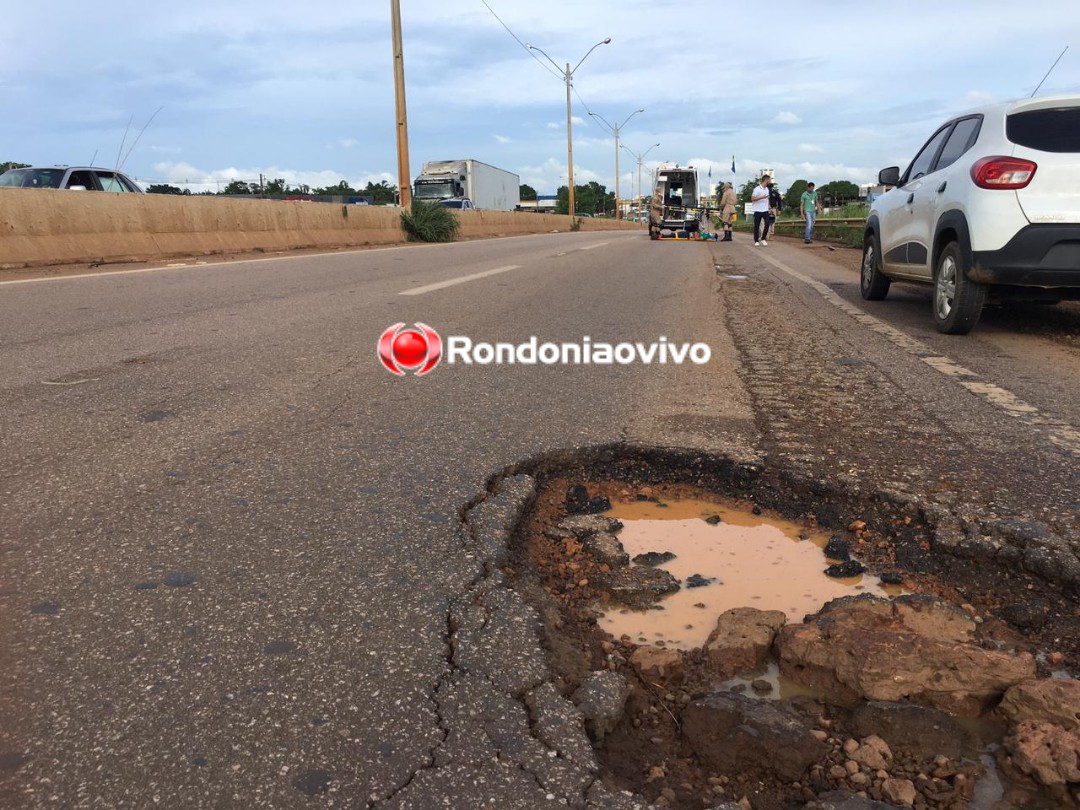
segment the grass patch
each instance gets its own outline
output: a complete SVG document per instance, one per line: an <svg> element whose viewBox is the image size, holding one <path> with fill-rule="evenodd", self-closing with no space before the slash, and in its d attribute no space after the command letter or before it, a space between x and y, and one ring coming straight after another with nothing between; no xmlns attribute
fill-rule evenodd
<svg viewBox="0 0 1080 810"><path fill-rule="evenodd" d="M452 210L436 203L414 200L411 212L403 211L401 215L401 224L408 241L421 242L453 242L460 228L460 223Z"/></svg>

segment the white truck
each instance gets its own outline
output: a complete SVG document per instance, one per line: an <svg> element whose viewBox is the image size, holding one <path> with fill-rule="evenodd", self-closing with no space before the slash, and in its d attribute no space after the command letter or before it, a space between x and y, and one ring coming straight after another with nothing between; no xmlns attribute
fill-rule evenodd
<svg viewBox="0 0 1080 810"><path fill-rule="evenodd" d="M475 209L514 211L520 203L520 176L472 159L442 161L431 161L424 164L421 172L414 182L414 199L435 202L469 199Z"/></svg>

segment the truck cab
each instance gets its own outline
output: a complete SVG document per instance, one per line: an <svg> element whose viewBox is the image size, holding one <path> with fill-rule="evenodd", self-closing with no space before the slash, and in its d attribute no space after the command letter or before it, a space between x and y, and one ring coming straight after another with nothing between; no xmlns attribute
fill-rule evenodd
<svg viewBox="0 0 1080 810"><path fill-rule="evenodd" d="M420 176L415 180L414 189L414 198L428 202L436 202L464 197L465 193L462 181L457 176L448 174L440 176Z"/></svg>

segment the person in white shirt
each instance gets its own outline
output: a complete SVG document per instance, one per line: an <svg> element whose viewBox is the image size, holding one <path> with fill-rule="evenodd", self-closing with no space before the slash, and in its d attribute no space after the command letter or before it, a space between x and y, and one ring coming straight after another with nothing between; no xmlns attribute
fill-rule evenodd
<svg viewBox="0 0 1080 810"><path fill-rule="evenodd" d="M751 201L754 218L754 246L767 245L766 239L769 227L769 206L770 194L769 187L770 179L768 175L763 175L759 185L752 190Z"/></svg>

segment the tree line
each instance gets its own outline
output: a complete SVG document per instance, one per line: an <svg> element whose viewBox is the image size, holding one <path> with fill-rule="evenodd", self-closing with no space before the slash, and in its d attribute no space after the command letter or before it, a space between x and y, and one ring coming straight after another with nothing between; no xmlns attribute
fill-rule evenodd
<svg viewBox="0 0 1080 810"><path fill-rule="evenodd" d="M397 188L386 181L375 183L369 181L364 187L352 187L345 179L326 187L314 188L305 184L289 185L284 178L275 178L262 183L235 179L216 191L193 192L188 189L167 183L149 184L145 189L147 193L189 196L226 196L279 197L299 196L368 197L373 205L393 204L397 202ZM600 214L614 212L614 194L595 181L584 185L575 185L575 208L577 212ZM556 212L566 214L569 210L568 199L569 195L568 186L563 185L557 191ZM521 200L537 200L538 196L536 189L526 183L519 186ZM0 163L0 172L13 168L24 168L30 165L16 162Z"/></svg>
<svg viewBox="0 0 1080 810"><path fill-rule="evenodd" d="M615 196L613 192L608 192L606 187L594 181L584 185L575 184L574 188L575 206L575 213L584 213L600 215L608 214L613 215L615 210ZM555 214L569 214L569 185L559 186L557 192Z"/></svg>
<svg viewBox="0 0 1080 810"><path fill-rule="evenodd" d="M369 182L363 188L353 188L348 182L343 180L334 185L318 188L314 188L305 184L289 185L283 178L275 178L261 184L242 180L233 180L217 192L211 191L193 193L189 190L169 184L153 184L146 187L147 193L202 196L214 196L218 195L263 197L296 196L361 196L370 198L373 205L393 204L397 200L397 188L384 181L377 183Z"/></svg>

